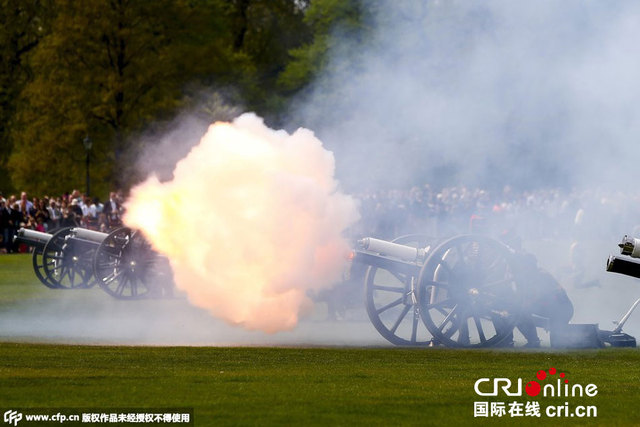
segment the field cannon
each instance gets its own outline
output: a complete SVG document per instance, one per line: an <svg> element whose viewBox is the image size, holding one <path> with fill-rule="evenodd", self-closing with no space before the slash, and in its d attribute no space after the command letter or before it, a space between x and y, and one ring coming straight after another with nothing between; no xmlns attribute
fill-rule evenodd
<svg viewBox="0 0 640 427"><path fill-rule="evenodd" d="M523 251L516 245L510 245L485 235L462 235L440 242L423 235L407 235L390 242L373 238L365 238L358 241L358 247L353 253L353 262L367 265L364 276L367 313L373 325L381 335L393 344L406 346L433 345L470 348L479 347L514 346L514 330L523 335L530 347L540 346L536 328L542 328L550 332L551 346L556 347L572 347L635 346L635 339L620 330L631 312L624 315L615 331L601 331L594 325L569 324L573 314L573 305L563 288L549 273L538 267L534 256ZM637 273L640 278L640 262Z"/></svg>
<svg viewBox="0 0 640 427"><path fill-rule="evenodd" d="M50 234L22 228L18 231L14 241L33 247L32 264L37 278L46 286L53 289L69 289L86 288L96 285L113 297L120 299L138 299L172 294L168 276L168 262L157 254L139 232L126 227L119 228L109 233L105 233L76 227L56 230Z"/></svg>
<svg viewBox="0 0 640 427"><path fill-rule="evenodd" d="M518 319L522 303L514 273L516 269L514 250L496 240L482 235L466 235L458 236L435 245L434 240L422 235L407 235L389 242L373 238L359 240L354 261L369 265L365 275L366 310L372 323L385 339L397 345L428 345L441 344L454 347L484 347L498 344L510 338Z"/></svg>

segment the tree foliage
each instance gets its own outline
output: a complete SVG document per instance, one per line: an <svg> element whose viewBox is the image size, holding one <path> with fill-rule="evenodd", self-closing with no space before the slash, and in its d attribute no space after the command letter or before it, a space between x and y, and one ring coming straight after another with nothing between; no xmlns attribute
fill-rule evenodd
<svg viewBox="0 0 640 427"><path fill-rule="evenodd" d="M234 37L233 47L236 51L244 53L255 67L252 84L247 86L244 95L248 107L267 116L276 114L281 108L284 101L279 90L278 79L290 60L289 51L312 40L311 29L304 20L304 15L308 5L306 1L286 0L231 0L230 20Z"/></svg>
<svg viewBox="0 0 640 427"><path fill-rule="evenodd" d="M48 16L51 12L51 5L49 0L0 0L0 188L10 189L12 186L9 173L6 168L8 157L12 149L12 142L8 135L8 128L16 107L16 99L26 82L33 76L26 57L38 44L40 40L47 32Z"/></svg>
<svg viewBox="0 0 640 427"><path fill-rule="evenodd" d="M322 69L336 23L341 27L358 26L362 11L359 1L313 0L109 0L95 2L67 0L1 0L0 53L3 59L0 71L0 174L12 180L15 187L34 193L57 193L84 186L85 153L82 141L88 135L94 143L91 153L92 192L104 196L111 187L126 188L141 178L136 171L136 160L144 150L139 133L174 117L181 110L202 103L206 112L211 104L207 96L219 102L220 94L233 94L228 101L276 121L289 98L306 85ZM10 182L0 180L0 189L11 189ZM5 165L10 173L1 173Z"/></svg>
<svg viewBox="0 0 640 427"><path fill-rule="evenodd" d="M365 4L360 0L316 0L311 2L305 14L304 22L310 29L312 36L311 40L290 51L291 60L287 64L286 68L279 76L279 82L280 88L288 93L294 93L305 87L329 66L328 59L339 47L339 41L346 39L358 40L365 37L367 14Z"/></svg>
<svg viewBox="0 0 640 427"><path fill-rule="evenodd" d="M223 41L225 28L217 21L225 6L207 2L210 13L204 15L195 2L115 0L104 2L76 2L72 0L57 1L57 14L51 25L52 32L43 39L33 54L31 62L35 77L23 90L13 133L16 147L9 163L17 185L31 187L33 191L60 191L78 185L78 177L82 176L84 152L82 141L86 134L94 140L92 173L98 183L125 186L131 183L134 163L130 157L137 151L128 137L131 133L179 106L184 78L207 74L229 72L235 62L241 62ZM202 43L204 36L214 43Z"/></svg>

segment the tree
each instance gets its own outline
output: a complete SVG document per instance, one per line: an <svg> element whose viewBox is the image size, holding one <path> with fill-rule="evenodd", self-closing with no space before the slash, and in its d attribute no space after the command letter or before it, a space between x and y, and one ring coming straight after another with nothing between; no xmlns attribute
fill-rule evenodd
<svg viewBox="0 0 640 427"><path fill-rule="evenodd" d="M264 115L276 115L282 107L282 100L279 96L277 80L290 60L289 51L310 42L311 38L310 28L304 23L304 13L308 6L308 1L292 0L231 0L229 14L233 36L233 50L248 56L256 72L250 76L251 80L244 88L244 96L248 106Z"/></svg>
<svg viewBox="0 0 640 427"><path fill-rule="evenodd" d="M318 0L311 2L305 13L304 21L312 33L311 40L303 45L290 50L290 60L278 79L279 88L291 95L304 88L328 66L329 51L333 52L345 46L339 42L346 38L356 42L365 39L368 30L367 25L368 14L366 5L360 0ZM357 53L357 47L358 43L348 45L356 48L353 53Z"/></svg>
<svg viewBox="0 0 640 427"><path fill-rule="evenodd" d="M0 0L0 188L11 192L13 188L7 168L7 161L12 149L11 141L7 134L16 106L16 98L27 81L31 79L32 73L27 60L27 56L38 44L40 40L47 32L48 26L51 19L52 8L50 0Z"/></svg>
<svg viewBox="0 0 640 427"><path fill-rule="evenodd" d="M75 187L82 181L84 152L81 141L88 133L94 142L92 172L98 193L105 194L111 186L126 187L138 178L135 173L135 156L140 148L130 136L150 122L167 117L181 105L183 88L186 82L213 75L230 80L245 69L243 57L232 51L225 19L225 6L222 1L112 0L101 2L76 2L72 0L58 0L56 4L56 16L49 35L43 38L34 51L31 62L35 78L22 91L17 119L11 131L16 146L9 162L16 184L33 192L60 192Z"/></svg>

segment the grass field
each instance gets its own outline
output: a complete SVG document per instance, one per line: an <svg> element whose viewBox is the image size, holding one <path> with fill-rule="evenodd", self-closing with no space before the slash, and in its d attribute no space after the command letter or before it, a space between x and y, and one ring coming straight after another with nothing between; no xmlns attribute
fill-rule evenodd
<svg viewBox="0 0 640 427"><path fill-rule="evenodd" d="M0 346L0 411L16 408L111 408L136 407L159 408L193 408L195 425L400 425L539 424L638 425L640 421L640 353L635 349L613 349L586 351L470 351L439 349L296 347L190 347L70 345L26 343L6 338ZM528 397L479 397L473 387L478 378L489 377L522 378L524 383L534 379L536 371L552 367L565 373L572 383L597 384L599 394L592 398L539 398L542 407L550 405L593 405L597 407L597 418L585 418L511 417L473 418L474 401L525 402ZM19 304L55 298L56 293L35 282L28 256L0 256L0 311ZM5 337L13 325L1 323L0 337Z"/></svg>

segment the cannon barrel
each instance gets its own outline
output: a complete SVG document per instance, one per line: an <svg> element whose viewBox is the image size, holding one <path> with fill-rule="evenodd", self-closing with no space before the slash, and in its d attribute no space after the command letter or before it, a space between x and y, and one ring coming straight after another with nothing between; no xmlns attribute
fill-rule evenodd
<svg viewBox="0 0 640 427"><path fill-rule="evenodd" d="M358 241L359 249L353 250L353 261L356 262L409 275L418 275L427 252L427 248L417 248L370 237L366 237Z"/></svg>
<svg viewBox="0 0 640 427"><path fill-rule="evenodd" d="M370 237L366 237L358 241L359 246L363 249L369 252L374 252L381 255L394 257L404 261L413 262L417 262L423 260L426 253L425 249L408 246L383 240Z"/></svg>
<svg viewBox="0 0 640 427"><path fill-rule="evenodd" d="M17 233L14 237L14 242L19 243L25 244L29 246L34 247L41 250L48 243L52 236L50 234L33 230L22 228L20 228Z"/></svg>
<svg viewBox="0 0 640 427"><path fill-rule="evenodd" d="M607 261L607 271L621 274L626 275L637 278L640 278L640 262L634 260L629 258L625 258L611 255Z"/></svg>
<svg viewBox="0 0 640 427"><path fill-rule="evenodd" d="M101 243L107 238L108 234L106 233L90 230L82 228L73 228L71 231L71 237L75 239L79 239L95 243L97 246Z"/></svg>

